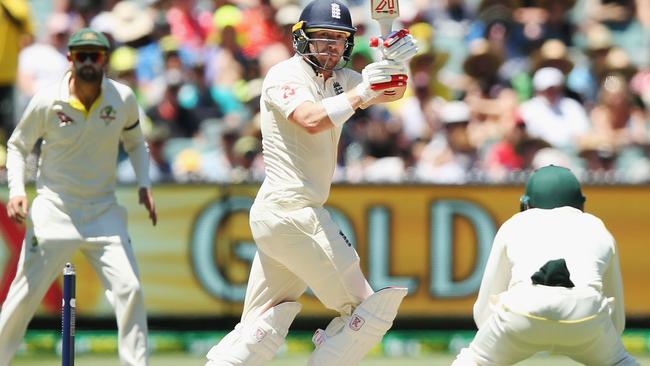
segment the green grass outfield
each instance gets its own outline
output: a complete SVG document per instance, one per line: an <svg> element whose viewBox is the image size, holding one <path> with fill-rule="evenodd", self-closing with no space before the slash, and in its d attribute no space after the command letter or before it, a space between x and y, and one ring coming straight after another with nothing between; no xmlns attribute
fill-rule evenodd
<svg viewBox="0 0 650 366"><path fill-rule="evenodd" d="M430 357L414 358L368 358L362 362L360 366L415 366L450 365L454 356L443 354L437 354ZM204 366L205 362L202 356L178 354L151 356L150 366ZM543 365L564 366L574 366L579 364L564 357L538 355L532 359L516 364L520 366L539 366ZM12 366L51 366L60 364L60 359L52 356L20 356L14 360ZM119 364L117 356L80 356L75 359L75 366L114 366ZM307 356L298 357L290 356L275 358L268 366L305 366L307 362ZM641 365L650 365L650 356L636 357Z"/></svg>
<svg viewBox="0 0 650 366"><path fill-rule="evenodd" d="M470 342L474 335L474 331L411 331L395 330L386 335L381 344L371 350L366 359L360 366L385 366L389 365L410 366L425 366L450 365L456 353ZM204 356L213 344L224 335L225 331L207 332L184 332L157 331L149 333L149 343L151 355L150 366L204 366L205 362ZM75 336L76 366L119 366L117 355L117 338L115 332L107 331L79 331ZM60 351L60 334L56 331L29 331L12 366L52 366L61 364L60 358L56 356ZM269 366L304 366L313 347L311 340L311 332L292 332L288 338L286 344ZM623 336L623 342L627 350L635 356L641 365L650 366L650 330L629 330ZM517 365L522 366L538 366L542 365L569 366L578 364L565 357L540 354Z"/></svg>

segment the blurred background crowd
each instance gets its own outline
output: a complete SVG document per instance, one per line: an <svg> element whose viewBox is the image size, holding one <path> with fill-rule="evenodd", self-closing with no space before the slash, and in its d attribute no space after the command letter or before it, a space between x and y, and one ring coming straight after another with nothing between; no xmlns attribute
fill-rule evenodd
<svg viewBox="0 0 650 366"><path fill-rule="evenodd" d="M409 29L419 43L420 51L411 61L408 94L398 102L359 111L343 128L335 181L354 183L430 183L447 184L520 182L527 171L551 163L569 167L586 182L639 184L650 182L650 0L400 0L401 26ZM0 107L5 141L30 98L43 86L57 81L67 69L66 46L69 34L86 25L105 33L114 45L107 70L108 76L132 86L140 103L142 127L151 150L151 178L157 182L258 182L264 178L259 123L259 99L262 80L270 66L293 55L291 29L306 2L301 0L20 0L2 0L0 27ZM358 71L380 54L368 46L369 37L379 35L378 26L370 18L368 0L348 0L357 31L350 67ZM118 180L127 183L136 179L125 155L120 157ZM5 147L1 147L0 166L4 166Z"/></svg>

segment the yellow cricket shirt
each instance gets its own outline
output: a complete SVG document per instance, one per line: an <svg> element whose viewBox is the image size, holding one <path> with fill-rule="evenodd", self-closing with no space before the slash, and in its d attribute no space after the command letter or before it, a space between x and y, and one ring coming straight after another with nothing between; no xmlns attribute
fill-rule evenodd
<svg viewBox="0 0 650 366"><path fill-rule="evenodd" d="M70 72L59 83L39 91L32 99L8 142L8 152L7 163L10 197L25 195L24 184L25 161L39 137L43 139L36 184L38 194L68 200L90 202L114 199L118 147L121 139L134 167L139 187L150 187L150 181L148 175L149 155L139 124L138 108L134 94L128 86L106 78L102 81L102 92L88 112L79 101L69 95Z"/></svg>

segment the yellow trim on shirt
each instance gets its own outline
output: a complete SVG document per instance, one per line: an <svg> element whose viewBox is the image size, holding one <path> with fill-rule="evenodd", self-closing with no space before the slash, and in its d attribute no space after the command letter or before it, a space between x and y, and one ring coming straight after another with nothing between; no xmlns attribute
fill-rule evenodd
<svg viewBox="0 0 650 366"><path fill-rule="evenodd" d="M573 320L558 320L550 319L525 312L514 311L504 304L500 304L506 311L523 316L536 320L554 322L568 324L574 324L579 323L596 318L600 314L598 313L594 314L587 317Z"/></svg>
<svg viewBox="0 0 650 366"><path fill-rule="evenodd" d="M84 117L87 118L90 113L99 106L103 98L103 93L100 93L100 94L96 100L95 100L91 106L90 110L87 111L84 105L79 99L74 96L71 95L69 101L69 105L73 108L78 110L84 113Z"/></svg>

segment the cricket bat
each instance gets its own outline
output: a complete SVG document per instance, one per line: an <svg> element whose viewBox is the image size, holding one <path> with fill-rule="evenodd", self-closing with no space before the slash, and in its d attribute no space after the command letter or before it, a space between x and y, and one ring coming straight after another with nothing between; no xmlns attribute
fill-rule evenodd
<svg viewBox="0 0 650 366"><path fill-rule="evenodd" d="M399 16L399 0L371 0L370 2L371 18L375 20L379 23L382 37L384 38L391 32L393 23Z"/></svg>
<svg viewBox="0 0 650 366"><path fill-rule="evenodd" d="M391 33L394 20L399 17L399 0L371 0L370 3L371 18L375 20L379 23L382 40L385 40L387 36ZM378 38L370 39L371 47L375 47L379 46ZM395 89L388 89L384 91L384 95L395 95Z"/></svg>

